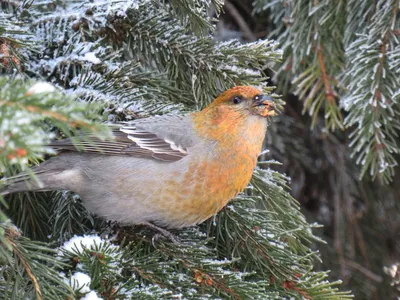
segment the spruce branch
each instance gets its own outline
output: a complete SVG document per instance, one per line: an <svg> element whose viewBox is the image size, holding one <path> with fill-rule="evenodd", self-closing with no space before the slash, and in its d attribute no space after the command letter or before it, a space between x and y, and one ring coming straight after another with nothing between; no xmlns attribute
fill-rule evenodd
<svg viewBox="0 0 400 300"><path fill-rule="evenodd" d="M183 26L188 25L191 31L195 33L199 36L206 36L210 30L213 30L212 19L207 17L208 13L210 13L210 8L214 9L217 16L218 17L223 7L224 1L220 0L211 0L203 1L195 0L193 1L177 0L170 1L170 6L174 15L181 21Z"/></svg>
<svg viewBox="0 0 400 300"><path fill-rule="evenodd" d="M14 73L14 71L22 72L23 66L26 61L27 57L23 50L36 52L37 50L33 36L29 31L27 25L23 22L18 22L14 17L15 12L13 8L11 13L0 13L0 71L3 73Z"/></svg>
<svg viewBox="0 0 400 300"><path fill-rule="evenodd" d="M0 80L0 110L1 114L0 121L0 159L1 163L0 168L3 172L6 170L6 164L10 163L25 168L29 160L41 158L44 154L53 152L48 147L43 146L50 141L51 136L44 131L50 128L50 124L60 129L64 135L71 136L77 133L78 129L93 132L100 137L105 136L108 132L106 128L95 123L93 120L100 120L99 115L95 113L97 109L93 104L91 107L85 104L79 104L67 98L60 93L56 92L54 87L49 84L34 83L20 79L10 80L3 76Z"/></svg>
<svg viewBox="0 0 400 300"><path fill-rule="evenodd" d="M145 67L151 68L155 65L158 70L165 73L169 81L174 83L174 88L181 91L186 91L179 101L199 108L203 107L211 101L213 95L239 82L251 84L260 84L260 73L257 69L272 61L279 59L281 54L277 49L277 44L271 41L265 41L242 45L235 41L215 45L209 38L199 38L190 36L188 30L172 19L168 13L144 6L137 10L127 10L128 19L114 18L111 23L113 27L125 31L127 35L126 42L133 57L146 61ZM251 67L243 68L244 62ZM113 38L111 32L108 38Z"/></svg>
<svg viewBox="0 0 400 300"><path fill-rule="evenodd" d="M397 141L398 131L397 116L399 111L397 103L399 82L398 53L398 39L396 29L399 25L398 16L399 3L395 1L379 1L375 3L354 1L335 3L328 1L272 1L258 0L255 5L255 12L271 10L276 17L274 18L275 28L271 35L280 41L285 51L285 63L281 65L275 79L279 81L278 87L283 91L291 89L304 103L303 112L308 112L312 117L312 128L316 123L318 112L324 110L325 126L331 130L349 128L351 143L356 163L362 165L360 177L368 173L373 178L379 177L383 182L389 183L394 174L394 167L398 165L396 155L398 146ZM349 113L343 121L341 108ZM287 86L291 80L291 86Z"/></svg>
<svg viewBox="0 0 400 300"><path fill-rule="evenodd" d="M259 12L269 9L276 11L282 9L284 16L274 19L277 28L270 35L277 38L284 50L286 63L282 64L276 76L279 81L292 82L292 88L294 92L305 103L303 112L308 112L312 119L312 127L314 127L318 113L323 109L327 128L331 130L343 129L343 120L338 104L338 96L343 90L339 80L335 79L341 70L343 65L344 47L340 44L344 29L340 21L342 17L340 6L329 1L320 1L316 2L308 1L285 2L281 1L257 1L255 11ZM329 36L335 36L336 40L328 39ZM285 92L286 83L281 88Z"/></svg>
<svg viewBox="0 0 400 300"><path fill-rule="evenodd" d="M389 5L379 2L376 11L371 20L369 35L363 34L358 35L357 39L351 43L347 50L349 58L348 71L345 78L349 91L342 101L344 107L349 113L345 120L346 126L352 129L350 135L350 145L353 149L352 155L356 157L356 162L362 165L361 178L368 172L372 178L379 177L383 182L388 183L394 174L394 167L398 165L395 155L398 151L397 139L400 128L398 117L400 110L398 104L398 95L396 91L399 84L399 74L398 70L390 68L392 56L388 55L398 45L398 41L393 32L398 20L398 2L394 1Z"/></svg>
<svg viewBox="0 0 400 300"><path fill-rule="evenodd" d="M44 243L35 242L21 236L21 232L15 227L7 222L0 225L4 232L6 244L0 244L1 252L1 258L4 262L1 274L3 285L8 285L12 288L4 293L10 296L17 291L17 295L26 295L30 298L43 299L50 297L54 299L59 299L70 296L71 291L56 272L66 266L58 261L54 258L55 250L48 248ZM32 283L31 285L23 285L26 280Z"/></svg>

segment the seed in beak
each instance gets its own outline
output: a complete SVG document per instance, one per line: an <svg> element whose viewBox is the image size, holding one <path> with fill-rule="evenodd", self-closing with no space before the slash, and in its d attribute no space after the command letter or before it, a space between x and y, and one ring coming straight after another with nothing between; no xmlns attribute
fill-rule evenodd
<svg viewBox="0 0 400 300"><path fill-rule="evenodd" d="M253 100L254 100L254 106L262 106L260 105L269 106L274 106L274 99L271 97L267 95L263 94L264 95L259 95L255 96Z"/></svg>

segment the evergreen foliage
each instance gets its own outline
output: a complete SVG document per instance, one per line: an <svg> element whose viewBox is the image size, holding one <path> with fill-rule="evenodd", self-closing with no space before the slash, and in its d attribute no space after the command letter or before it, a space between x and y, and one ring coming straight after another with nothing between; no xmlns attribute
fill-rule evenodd
<svg viewBox="0 0 400 300"><path fill-rule="evenodd" d="M398 158L399 112L399 90L400 82L398 29L400 25L399 10L399 1L349 1L336 3L328 0L316 1L256 0L255 5L255 12L259 13L268 10L273 17L274 29L269 36L275 38L280 42L285 53L285 59L275 76L282 93L293 92L304 102L303 112L309 112L314 126L320 111L323 115L326 127L331 130L349 128L350 145L356 163L362 167L360 177L368 173L373 178L377 177L385 183L389 183L394 175L394 169L398 164ZM340 106L347 112L344 118Z"/></svg>
<svg viewBox="0 0 400 300"><path fill-rule="evenodd" d="M279 160L283 165L274 168L291 176L291 194L302 203L308 219L318 221L324 225L324 235L327 245L320 248L324 259L323 268L331 269L333 278L341 278L346 286L352 289L357 299L390 299L397 295L395 289L390 287L390 279L383 271L383 266L395 266L400 256L399 232L400 216L398 162L398 117L399 103L398 32L399 24L398 1L306 1L256 0L254 4L255 21L257 26L251 27L255 32L266 29L265 35L279 41L284 51L282 63L277 65L273 80L286 103L285 112L270 129L267 139L270 152L268 158Z"/></svg>
<svg viewBox="0 0 400 300"><path fill-rule="evenodd" d="M44 145L54 136L74 136L78 129L107 134L99 121L117 121L170 112L182 112L201 109L220 92L235 85L244 84L258 85L270 92L263 69L278 61L282 54L275 42L268 40L242 44L237 41L221 42L213 40L214 29L209 7L218 16L222 8L222 1L192 1L188 0L162 1L70 1L66 3L44 1L22 3L1 2L0 25L0 68L3 75L0 79L0 166L6 175L26 168L52 152ZM83 299L96 296L104 299L221 298L246 299L343 299L352 297L347 293L338 291L335 282L327 282L327 272L317 272L313 268L319 254L311 248L322 241L311 232L314 226L307 223L299 210L299 204L290 196L286 176L269 168L275 161L264 161L256 171L250 186L213 219L199 226L174 232L181 241L180 246L159 238L147 228L122 228L91 216L83 207L78 196L66 192L17 195L2 200L1 251L1 298ZM344 53L351 54L353 40L346 35L339 8L325 0L309 12L310 5L292 3L289 7L278 1L257 1L259 9L270 8L276 12L292 14L291 8L299 17L298 32L290 32L275 18L285 52L292 56L291 73L279 71L277 77L296 78L294 90L305 99L305 109L315 115L323 106L328 128L333 129L358 123L349 116L344 123L337 100L344 92L344 84L335 77L342 76L346 63L343 59ZM373 150L366 153L372 162L366 169L389 162L382 174L390 179L393 162L388 160L388 151L378 155ZM326 45L324 38L333 27L341 44ZM348 97L345 108L353 112L353 105L359 105L350 95L360 92L347 87ZM390 140L398 128L383 127L384 143ZM39 91L28 91L36 82L41 82ZM304 28L317 30L317 35L301 32ZM387 52L395 58L396 54L391 47ZM56 91L42 82L50 82ZM312 41L304 48L303 40ZM388 75L397 72L385 69ZM84 238L71 237L93 234ZM392 76L393 86L398 78ZM8 217L22 232L14 227Z"/></svg>

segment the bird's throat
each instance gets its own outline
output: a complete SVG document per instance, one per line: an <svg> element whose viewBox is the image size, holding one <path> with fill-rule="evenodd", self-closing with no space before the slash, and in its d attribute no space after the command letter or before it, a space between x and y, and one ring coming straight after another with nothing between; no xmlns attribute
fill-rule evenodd
<svg viewBox="0 0 400 300"><path fill-rule="evenodd" d="M262 144L265 136L267 125L267 120L258 116L248 114L241 111L236 111L224 106L191 114L195 125L194 128L197 134L202 138L217 142L220 147L230 149L235 152L238 149L242 149L250 154L258 155L261 150Z"/></svg>

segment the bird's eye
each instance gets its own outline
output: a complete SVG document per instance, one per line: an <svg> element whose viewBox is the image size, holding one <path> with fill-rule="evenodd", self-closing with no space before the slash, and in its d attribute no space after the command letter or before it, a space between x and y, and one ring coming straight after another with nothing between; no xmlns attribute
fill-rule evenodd
<svg viewBox="0 0 400 300"><path fill-rule="evenodd" d="M241 97L237 96L236 96L234 97L233 98L233 102L234 104L238 104L242 102L242 101Z"/></svg>
<svg viewBox="0 0 400 300"><path fill-rule="evenodd" d="M254 98L254 100L258 101L258 99L259 101L261 97L260 96L260 95L256 95Z"/></svg>

